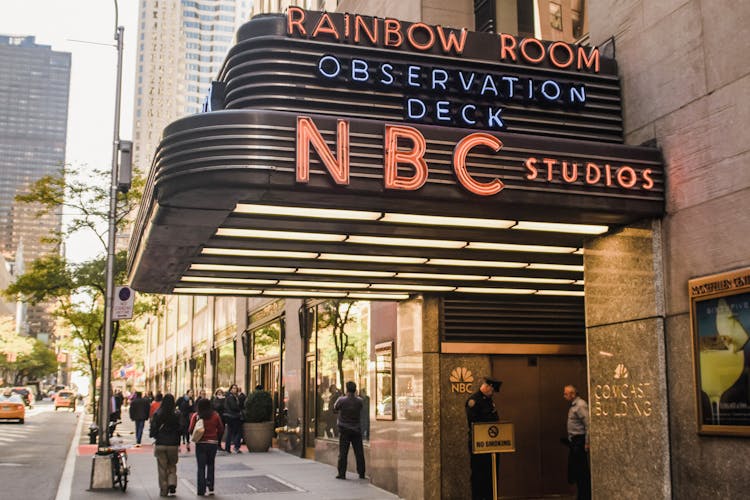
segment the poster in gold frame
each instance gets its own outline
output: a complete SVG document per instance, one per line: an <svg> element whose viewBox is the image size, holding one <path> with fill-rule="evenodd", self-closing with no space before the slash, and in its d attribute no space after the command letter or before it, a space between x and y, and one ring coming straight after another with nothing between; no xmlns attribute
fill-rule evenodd
<svg viewBox="0 0 750 500"><path fill-rule="evenodd" d="M698 429L700 434L750 436L750 268L689 280L690 314L695 368Z"/></svg>

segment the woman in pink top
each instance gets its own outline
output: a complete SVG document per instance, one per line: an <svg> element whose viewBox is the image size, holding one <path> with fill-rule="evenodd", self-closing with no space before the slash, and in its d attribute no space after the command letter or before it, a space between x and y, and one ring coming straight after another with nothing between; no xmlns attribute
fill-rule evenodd
<svg viewBox="0 0 750 500"><path fill-rule="evenodd" d="M219 415L213 409L209 399L201 399L198 403L197 408L197 412L192 415L189 427L189 433L192 434L198 419L203 419L204 433L202 437L196 444L195 454L197 462L197 492L198 496L209 496L214 494L214 481L215 459L217 453L219 441L224 431L224 426Z"/></svg>

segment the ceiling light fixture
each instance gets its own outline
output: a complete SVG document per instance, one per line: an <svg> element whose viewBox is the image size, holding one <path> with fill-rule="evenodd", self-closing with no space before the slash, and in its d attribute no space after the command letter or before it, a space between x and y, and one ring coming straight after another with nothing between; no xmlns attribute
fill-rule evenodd
<svg viewBox="0 0 750 500"><path fill-rule="evenodd" d="M277 280L256 279L238 278L227 278L203 276L183 276L180 282L210 283L240 284L257 285L272 285L276 284Z"/></svg>
<svg viewBox="0 0 750 500"><path fill-rule="evenodd" d="M313 259L317 257L319 253L311 252L275 251L269 250L254 250L223 248L203 248L201 253L204 255L240 256L248 257L269 258L283 258L306 259Z"/></svg>
<svg viewBox="0 0 750 500"><path fill-rule="evenodd" d="M511 282L534 283L563 284L573 284L575 280L569 279L543 278L531 277L519 277L497 276L491 276L488 281Z"/></svg>
<svg viewBox="0 0 750 500"><path fill-rule="evenodd" d="M486 261L458 259L430 259L425 263L428 265L454 266L477 267L511 268L522 268L527 266L527 263L519 262L492 261L490 260Z"/></svg>
<svg viewBox="0 0 750 500"><path fill-rule="evenodd" d="M532 294L537 291L533 289L500 288L493 288L471 287L459 287L455 289L456 292L467 293L495 294Z"/></svg>
<svg viewBox="0 0 750 500"><path fill-rule="evenodd" d="M301 268L297 270L297 274L316 275L350 276L371 277L380 277L385 278L392 277L396 274L395 272L379 271L350 270L344 269L327 269L305 268Z"/></svg>
<svg viewBox="0 0 750 500"><path fill-rule="evenodd" d="M348 289L352 288L357 289L369 288L369 283L359 283L337 282L313 281L285 280L280 280L278 283L279 286L284 286L322 288L331 288Z"/></svg>
<svg viewBox="0 0 750 500"><path fill-rule="evenodd" d="M386 237L374 236L351 235L346 240L347 243L396 246L417 247L440 248L462 248L466 246L466 242L462 241L448 240L405 238Z"/></svg>
<svg viewBox="0 0 750 500"><path fill-rule="evenodd" d="M379 212L318 208L251 204L238 203L234 211L238 213L264 215L315 218L358 220L376 220L380 218L383 213Z"/></svg>
<svg viewBox="0 0 750 500"><path fill-rule="evenodd" d="M511 229L565 233L582 234L601 234L607 232L609 228L603 225L586 225L578 224L556 223L543 222L525 221L518 221L516 225Z"/></svg>
<svg viewBox="0 0 750 500"><path fill-rule="evenodd" d="M342 234L304 232L286 231L262 230L231 228L218 228L215 236L222 236L248 238L279 239L284 240L314 241L319 242L338 242L346 240L347 236Z"/></svg>
<svg viewBox="0 0 750 500"><path fill-rule="evenodd" d="M454 280L477 281L483 281L488 280L489 276L477 275L449 274L435 273L416 273L406 272L404 273L397 273L395 277L397 278L414 279L433 279Z"/></svg>
<svg viewBox="0 0 750 500"><path fill-rule="evenodd" d="M568 265L558 264L536 263L532 263L528 265L527 269L550 270L570 271L583 272L584 270L583 265Z"/></svg>
<svg viewBox="0 0 750 500"><path fill-rule="evenodd" d="M578 249L574 247L548 246L500 243L486 242L469 242L466 248L471 249L485 250L506 251L531 252L544 253L572 253Z"/></svg>
<svg viewBox="0 0 750 500"><path fill-rule="evenodd" d="M538 295L562 296L584 296L584 291L580 291L558 290L539 290L535 293Z"/></svg>
<svg viewBox="0 0 750 500"><path fill-rule="evenodd" d="M215 271L238 272L272 273L294 273L297 268L285 267L272 267L256 266L234 265L195 263L190 266L189 270L202 271Z"/></svg>
<svg viewBox="0 0 750 500"><path fill-rule="evenodd" d="M447 292L452 291L456 288L452 286L429 285L407 284L374 283L370 287L371 289L390 290L420 291L439 292Z"/></svg>
<svg viewBox="0 0 750 500"><path fill-rule="evenodd" d="M467 218L461 217L435 216L413 214L393 213L385 213L379 221L394 223L416 224L446 226L454 226L473 227L497 229L507 229L514 225L515 221L495 219Z"/></svg>
<svg viewBox="0 0 750 500"><path fill-rule="evenodd" d="M173 289L172 294L186 294L209 295L258 295L262 293L260 290L236 289L226 288L212 288L208 287L204 288L200 287L177 287Z"/></svg>
<svg viewBox="0 0 750 500"><path fill-rule="evenodd" d="M346 261L355 262L369 262L376 263L399 264L424 264L429 259L421 257L382 256L382 255L348 254L325 253L321 253L318 257L319 260Z"/></svg>

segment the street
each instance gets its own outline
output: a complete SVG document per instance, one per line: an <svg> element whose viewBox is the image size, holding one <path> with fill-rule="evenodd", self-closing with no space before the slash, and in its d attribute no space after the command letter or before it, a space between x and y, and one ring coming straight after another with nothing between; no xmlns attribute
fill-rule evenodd
<svg viewBox="0 0 750 500"><path fill-rule="evenodd" d="M77 414L66 410L54 411L53 403L48 401L35 402L32 409L27 408L25 423L21 424L13 422L0 422L0 493L3 498L37 498L42 499L55 498L70 444L77 422Z"/></svg>

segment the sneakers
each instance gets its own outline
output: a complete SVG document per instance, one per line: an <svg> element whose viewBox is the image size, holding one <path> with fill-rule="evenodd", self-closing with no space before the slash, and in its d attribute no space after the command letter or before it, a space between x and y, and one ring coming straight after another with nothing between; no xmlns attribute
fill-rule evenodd
<svg viewBox="0 0 750 500"><path fill-rule="evenodd" d="M343 475L339 475L335 476L337 478L335 479L340 479L344 480L347 478Z"/></svg>
<svg viewBox="0 0 750 500"><path fill-rule="evenodd" d="M207 496L214 496L214 492L212 488L207 488L206 495Z"/></svg>
<svg viewBox="0 0 750 500"><path fill-rule="evenodd" d="M168 491L167 496L172 497L176 496L176 486L174 485L172 485L168 487Z"/></svg>

